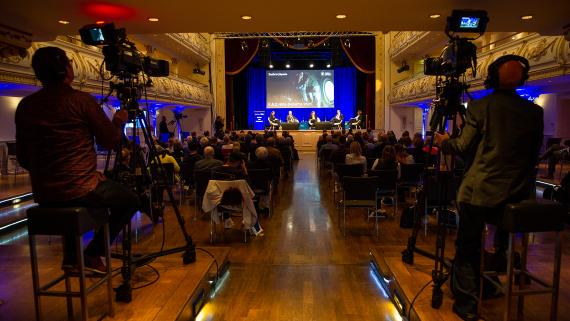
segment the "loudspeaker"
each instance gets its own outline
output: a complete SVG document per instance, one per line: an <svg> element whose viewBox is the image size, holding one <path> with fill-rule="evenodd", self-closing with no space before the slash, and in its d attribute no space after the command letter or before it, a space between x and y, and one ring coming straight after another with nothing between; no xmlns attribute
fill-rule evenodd
<svg viewBox="0 0 570 321"><path fill-rule="evenodd" d="M529 63L527 59L521 56L515 55L507 55L500 57L490 64L488 68L488 72L487 77L484 82L485 88L490 89L498 88L499 84L499 68L505 63L509 61L516 61L520 62L523 67L523 74L521 80L517 86L522 86L529 77L529 71L530 67Z"/></svg>

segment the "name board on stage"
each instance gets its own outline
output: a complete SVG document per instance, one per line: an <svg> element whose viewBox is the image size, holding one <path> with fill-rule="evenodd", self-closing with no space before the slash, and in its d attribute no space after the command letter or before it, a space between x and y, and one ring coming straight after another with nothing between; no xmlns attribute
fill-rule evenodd
<svg viewBox="0 0 570 321"><path fill-rule="evenodd" d="M257 110L255 111L254 112L254 129L257 130L264 130L265 128L265 110Z"/></svg>

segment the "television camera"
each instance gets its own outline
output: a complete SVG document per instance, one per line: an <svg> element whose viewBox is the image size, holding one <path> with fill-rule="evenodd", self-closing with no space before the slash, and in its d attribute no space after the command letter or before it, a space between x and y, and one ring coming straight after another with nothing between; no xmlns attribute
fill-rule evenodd
<svg viewBox="0 0 570 321"><path fill-rule="evenodd" d="M463 125L466 109L462 101L464 94L471 98L467 90L469 88L464 79L466 71L471 68L473 76L476 76L477 58L477 47L472 41L484 34L489 19L485 10L453 10L451 15L447 19L445 34L449 37L449 42L438 57L432 57L424 59L424 75L436 76L436 96L432 103L433 112L429 124L433 136L437 132L444 133L449 120L453 125L452 136L457 135L459 131L457 127L457 117L461 118ZM414 232L409 238L407 247L402 253L402 259L405 263L413 264L414 258L414 253L433 259L435 264L432 274L433 287L431 307L437 308L441 306L443 298L441 287L446 281L452 264L444 256L446 233L445 221L441 219L448 211L443 201L450 198L448 187L452 184L453 159L445 172L438 172L440 167L436 163L435 183L430 186L425 185L421 192L425 198L427 187L436 189L437 197L439 204L436 210L439 218L437 232L435 254L416 247L416 241L418 233L421 228L420 212L416 209ZM430 156L434 140L432 135L428 153ZM426 158L426 173L429 162Z"/></svg>
<svg viewBox="0 0 570 321"><path fill-rule="evenodd" d="M96 46L101 46L106 70L119 79L119 82L110 82L109 91L103 102L107 101L110 95L115 91L122 108L129 113L129 120L132 124L132 145L131 158L127 160L130 173L122 172L122 180L127 184L136 184L132 188L139 194L142 200L148 190L155 190L157 186L162 185L154 198L162 200L163 191L166 191L182 233L186 241L186 245L170 249L162 249L158 252L133 258L131 244L131 227L129 222L127 227L123 231L123 255L113 255L123 260L123 266L121 270L123 277L123 283L116 290L117 301L130 302L132 298L132 290L131 279L135 269L159 257L176 253L183 252L183 263L188 264L196 261L195 246L191 237L185 228L185 222L175 201L171 185L163 182L169 182L165 169L158 154L152 135L148 119L149 115L144 113L139 107L139 101L146 92L147 84L150 84L150 77L165 77L169 75L169 61L151 58L138 51L134 43L127 40L125 28L116 29L113 23L102 25L87 25L79 30L82 41L86 44ZM107 156L106 172L111 172L112 179L121 180L120 169L123 162L123 145L126 141L126 136L118 146L112 171L107 171L111 154L110 150ZM140 132L143 136L148 149L148 160L136 140ZM103 74L101 69L101 79L106 80ZM152 164L149 178L148 167ZM150 213L153 218L155 213Z"/></svg>

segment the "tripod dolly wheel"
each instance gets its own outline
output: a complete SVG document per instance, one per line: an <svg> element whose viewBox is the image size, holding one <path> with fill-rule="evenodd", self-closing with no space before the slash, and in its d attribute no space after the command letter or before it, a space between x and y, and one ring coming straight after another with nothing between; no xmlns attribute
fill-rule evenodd
<svg viewBox="0 0 570 321"><path fill-rule="evenodd" d="M116 301L120 302L129 303L132 301L132 289L129 283L124 283L119 286L119 287L115 289L116 295Z"/></svg>

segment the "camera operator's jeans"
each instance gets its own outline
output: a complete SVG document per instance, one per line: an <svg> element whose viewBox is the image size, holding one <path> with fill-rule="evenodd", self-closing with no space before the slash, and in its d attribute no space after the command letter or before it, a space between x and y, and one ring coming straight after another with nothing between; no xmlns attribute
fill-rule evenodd
<svg viewBox="0 0 570 321"><path fill-rule="evenodd" d="M122 229L130 220L133 215L140 207L140 202L138 196L128 188L114 181L109 179L100 182L94 190L85 196L71 201L59 203L47 204L41 206L68 207L108 208L110 211L109 219L110 239L112 243ZM104 250L105 248L103 230L102 228L96 232L94 237L85 250L84 254L91 257L104 256ZM67 264L71 265L76 263L75 240L71 237L65 238L64 251L64 258L63 265Z"/></svg>
<svg viewBox="0 0 570 321"><path fill-rule="evenodd" d="M453 270L452 281L452 291L455 297L455 307L465 313L476 313L479 299L480 278L480 267L481 237L486 222L496 222L501 216L503 208L496 208L482 207L464 203L460 203L459 210L459 224L456 242L456 251ZM508 232L496 230L494 242L497 257L506 257L506 253L508 244Z"/></svg>

